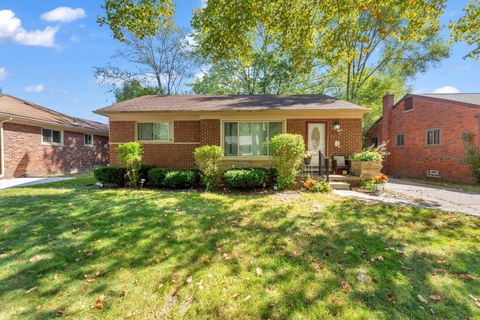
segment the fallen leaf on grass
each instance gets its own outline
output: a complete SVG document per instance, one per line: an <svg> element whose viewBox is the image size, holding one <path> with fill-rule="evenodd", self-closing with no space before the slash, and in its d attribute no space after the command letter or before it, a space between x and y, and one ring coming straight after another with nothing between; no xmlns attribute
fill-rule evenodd
<svg viewBox="0 0 480 320"><path fill-rule="evenodd" d="M120 297L125 298L128 294L128 290L122 290L120 294Z"/></svg>
<svg viewBox="0 0 480 320"><path fill-rule="evenodd" d="M39 255L37 255L32 257L29 260L29 262L34 263L41 261L44 258Z"/></svg>
<svg viewBox="0 0 480 320"><path fill-rule="evenodd" d="M261 268L257 267L256 270L255 269L257 275L260 276L263 274L263 270Z"/></svg>
<svg viewBox="0 0 480 320"><path fill-rule="evenodd" d="M390 302L394 302L395 298L394 294L392 293L388 293L387 296L388 301Z"/></svg>
<svg viewBox="0 0 480 320"><path fill-rule="evenodd" d="M103 309L104 305L105 295L100 295L97 299L95 303L94 308L99 309Z"/></svg>
<svg viewBox="0 0 480 320"><path fill-rule="evenodd" d="M381 256L377 256L371 259L372 262L377 261L384 261L384 257L380 255Z"/></svg>
<svg viewBox="0 0 480 320"><path fill-rule="evenodd" d="M91 283L95 281L97 279L91 278L93 279L87 279L86 281L87 283Z"/></svg>
<svg viewBox="0 0 480 320"><path fill-rule="evenodd" d="M38 288L38 286L34 286L36 287L33 287L27 290L26 292L27 294L32 292Z"/></svg>
<svg viewBox="0 0 480 320"><path fill-rule="evenodd" d="M240 295L237 293L236 293L231 296L234 300L235 299L239 298Z"/></svg>
<svg viewBox="0 0 480 320"><path fill-rule="evenodd" d="M56 316L59 317L63 317L65 312L64 310L57 310L55 313Z"/></svg>
<svg viewBox="0 0 480 320"><path fill-rule="evenodd" d="M442 298L441 296L437 295L430 295L429 297L432 301L437 302L441 300Z"/></svg>
<svg viewBox="0 0 480 320"><path fill-rule="evenodd" d="M103 275L105 273L102 271L98 271L95 273L95 277L98 277Z"/></svg>
<svg viewBox="0 0 480 320"><path fill-rule="evenodd" d="M244 300L245 301L249 300L250 298L251 300L251 295L247 295Z"/></svg>
<svg viewBox="0 0 480 320"><path fill-rule="evenodd" d="M456 276L458 277L458 278L463 280L470 281L474 281L475 279L476 278L468 274L460 274Z"/></svg>
<svg viewBox="0 0 480 320"><path fill-rule="evenodd" d="M223 259L226 260L230 260L231 258L231 256L227 253L223 253L222 256Z"/></svg>
<svg viewBox="0 0 480 320"><path fill-rule="evenodd" d="M0 254L0 258L3 258L8 256L9 255L5 253L1 253L3 254Z"/></svg>
<svg viewBox="0 0 480 320"><path fill-rule="evenodd" d="M431 272L431 273L433 276L438 275L445 275L447 273L446 270L442 269L436 269Z"/></svg>
<svg viewBox="0 0 480 320"><path fill-rule="evenodd" d="M346 279L342 279L340 282L340 286L342 291L345 293L349 293L351 289L349 284Z"/></svg>
<svg viewBox="0 0 480 320"><path fill-rule="evenodd" d="M191 276L189 276L186 280L187 283L191 283L193 281L193 277Z"/></svg>
<svg viewBox="0 0 480 320"><path fill-rule="evenodd" d="M58 272L57 271L54 275L53 279L56 280L58 280L61 276L62 275Z"/></svg>
<svg viewBox="0 0 480 320"><path fill-rule="evenodd" d="M203 288L203 278L197 283L199 284L197 284L200 290L204 289Z"/></svg>
<svg viewBox="0 0 480 320"><path fill-rule="evenodd" d="M426 303L424 304L428 303L428 300L421 295L419 294L418 293L417 298L421 303Z"/></svg>
<svg viewBox="0 0 480 320"><path fill-rule="evenodd" d="M470 294L471 295L469 295L475 305L480 308L480 298L478 298Z"/></svg>

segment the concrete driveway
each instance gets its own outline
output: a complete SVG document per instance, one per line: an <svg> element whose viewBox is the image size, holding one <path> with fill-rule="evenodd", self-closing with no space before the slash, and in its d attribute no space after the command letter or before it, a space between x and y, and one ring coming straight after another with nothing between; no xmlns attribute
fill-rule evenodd
<svg viewBox="0 0 480 320"><path fill-rule="evenodd" d="M5 189L17 187L29 186L34 185L54 182L72 179L73 178L67 177L56 177L54 178L24 178L4 179L0 179L0 190Z"/></svg>
<svg viewBox="0 0 480 320"><path fill-rule="evenodd" d="M446 211L458 212L476 216L480 216L480 193L476 193L434 186L398 179L390 179L387 185L387 192L381 196L375 196L353 191L336 190L337 194L364 200L393 204L406 205L410 205L438 209Z"/></svg>

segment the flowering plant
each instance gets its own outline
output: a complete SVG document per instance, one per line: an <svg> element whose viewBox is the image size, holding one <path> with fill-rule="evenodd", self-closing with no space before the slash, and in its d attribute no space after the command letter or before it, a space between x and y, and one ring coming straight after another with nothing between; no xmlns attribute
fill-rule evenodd
<svg viewBox="0 0 480 320"><path fill-rule="evenodd" d="M305 151L303 155L303 158L311 158L317 154L315 151Z"/></svg>
<svg viewBox="0 0 480 320"><path fill-rule="evenodd" d="M374 177L373 178L374 182L377 183L384 183L388 182L388 177L386 175L382 174L378 175Z"/></svg>

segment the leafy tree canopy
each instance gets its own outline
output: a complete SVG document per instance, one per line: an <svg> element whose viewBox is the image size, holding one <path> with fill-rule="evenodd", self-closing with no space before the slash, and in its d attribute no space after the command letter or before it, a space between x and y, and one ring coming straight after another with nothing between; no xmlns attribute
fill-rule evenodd
<svg viewBox="0 0 480 320"><path fill-rule="evenodd" d="M464 11L465 11L464 16L459 19L456 23L451 23L450 26L452 40L456 42L462 41L466 41L469 45L473 45L474 49L463 58L471 58L477 60L480 56L480 0L472 0Z"/></svg>
<svg viewBox="0 0 480 320"><path fill-rule="evenodd" d="M143 86L139 80L135 79L131 79L131 80L124 82L122 86L114 88L113 91L115 97L116 103L147 95L163 94L161 88L150 86Z"/></svg>
<svg viewBox="0 0 480 320"><path fill-rule="evenodd" d="M107 24L112 31L114 38L122 42L126 41L124 33L129 32L135 35L138 39L143 39L148 36L152 36L156 35L157 31L161 24L162 18L169 17L173 14L173 7L172 0L106 0L102 6L105 11L105 16L97 16L97 22L102 26Z"/></svg>

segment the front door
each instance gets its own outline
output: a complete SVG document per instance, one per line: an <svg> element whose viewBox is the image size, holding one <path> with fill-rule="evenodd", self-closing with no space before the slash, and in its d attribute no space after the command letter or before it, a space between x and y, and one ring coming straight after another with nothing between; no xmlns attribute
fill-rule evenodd
<svg viewBox="0 0 480 320"><path fill-rule="evenodd" d="M310 122L307 126L308 133L307 142L308 146L308 150L316 152L316 156L312 157L311 166L319 166L319 151L326 155L326 123L319 122L317 123Z"/></svg>

